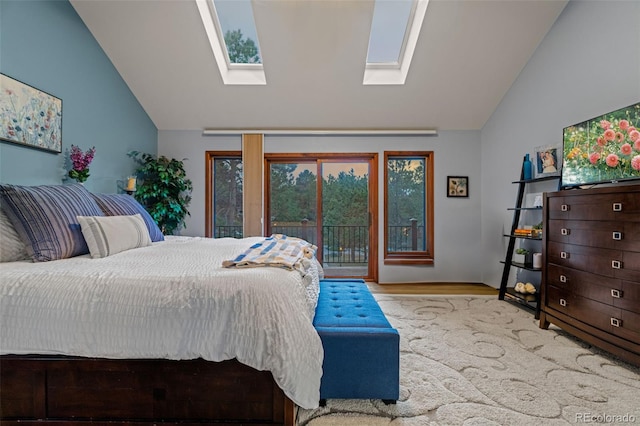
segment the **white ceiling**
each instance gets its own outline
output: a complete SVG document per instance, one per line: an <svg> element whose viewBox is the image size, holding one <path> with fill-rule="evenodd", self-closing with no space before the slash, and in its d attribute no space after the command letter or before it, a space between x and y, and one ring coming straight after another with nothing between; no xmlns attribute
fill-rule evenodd
<svg viewBox="0 0 640 426"><path fill-rule="evenodd" d="M430 0L406 84L398 86L366 86L362 85L374 0L252 0L267 81L267 86L224 86L194 0L70 0L74 7L159 130L206 129L426 129L481 129L567 3L563 0Z"/></svg>

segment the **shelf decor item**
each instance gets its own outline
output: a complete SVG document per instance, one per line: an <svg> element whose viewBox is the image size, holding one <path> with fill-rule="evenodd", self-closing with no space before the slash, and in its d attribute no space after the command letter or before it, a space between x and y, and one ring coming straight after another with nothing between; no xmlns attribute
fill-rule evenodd
<svg viewBox="0 0 640 426"><path fill-rule="evenodd" d="M468 176L447 176L447 197L456 197L469 198L469 180Z"/></svg>
<svg viewBox="0 0 640 426"><path fill-rule="evenodd" d="M77 145L71 145L70 156L72 167L68 172L68 176L80 183L82 183L86 181L90 175L89 172L89 166L93 159L95 154L95 146L85 152L83 152Z"/></svg>
<svg viewBox="0 0 640 426"><path fill-rule="evenodd" d="M526 154L523 164L523 179L526 180L530 180L532 177L532 164L530 160L529 154Z"/></svg>
<svg viewBox="0 0 640 426"><path fill-rule="evenodd" d="M0 140L57 153L62 153L62 100L56 97L5 75L0 73Z"/></svg>
<svg viewBox="0 0 640 426"><path fill-rule="evenodd" d="M532 254L529 250L522 248L517 248L514 253L513 258L514 262L527 266L531 266L533 262L533 259Z"/></svg>
<svg viewBox="0 0 640 426"><path fill-rule="evenodd" d="M559 176L562 168L562 152L561 145L547 145L543 146L535 147L534 157L535 165L535 177L537 178L549 176Z"/></svg>

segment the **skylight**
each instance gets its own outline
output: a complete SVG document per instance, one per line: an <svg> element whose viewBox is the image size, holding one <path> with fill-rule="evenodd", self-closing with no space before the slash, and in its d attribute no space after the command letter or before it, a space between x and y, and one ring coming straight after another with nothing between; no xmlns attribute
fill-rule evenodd
<svg viewBox="0 0 640 426"><path fill-rule="evenodd" d="M213 0L223 38L225 42L227 57L230 65L241 64L260 64L262 63L252 8L251 4L251 0Z"/></svg>
<svg viewBox="0 0 640 426"><path fill-rule="evenodd" d="M213 52L224 83L230 85L265 85L266 81L251 4L251 0L197 0L197 5Z"/></svg>
<svg viewBox="0 0 640 426"><path fill-rule="evenodd" d="M414 0L377 0L375 4L370 36L367 59L367 64L386 64L394 66L399 66L400 55L403 49L409 21L414 4Z"/></svg>
<svg viewBox="0 0 640 426"><path fill-rule="evenodd" d="M381 85L404 84L406 79L428 4L428 0L376 0L373 17L363 83L365 85Z"/></svg>

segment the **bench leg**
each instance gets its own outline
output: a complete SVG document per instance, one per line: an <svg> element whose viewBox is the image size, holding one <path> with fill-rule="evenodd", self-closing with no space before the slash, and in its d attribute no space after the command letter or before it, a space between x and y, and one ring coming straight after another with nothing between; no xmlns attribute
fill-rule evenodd
<svg viewBox="0 0 640 426"><path fill-rule="evenodd" d="M394 405L396 404L396 400L383 399L382 402L386 405Z"/></svg>
<svg viewBox="0 0 640 426"><path fill-rule="evenodd" d="M327 400L325 399L320 399L319 404L320 407L325 407L327 403Z"/></svg>

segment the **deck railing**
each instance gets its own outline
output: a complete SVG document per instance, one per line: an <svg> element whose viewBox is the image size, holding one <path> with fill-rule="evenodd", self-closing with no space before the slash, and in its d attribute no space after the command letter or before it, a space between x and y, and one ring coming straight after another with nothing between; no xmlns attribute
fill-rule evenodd
<svg viewBox="0 0 640 426"><path fill-rule="evenodd" d="M369 244L369 234L367 225L334 225L322 227L323 249L323 264L366 264L368 260ZM417 251L424 245L424 227L417 226L413 220L409 226L388 226L388 250L396 252ZM303 239L313 244L318 245L315 225L303 222L299 225L288 224L272 226L272 233L282 234ZM218 238L228 237L237 238L242 238L242 226L216 226L214 236Z"/></svg>

